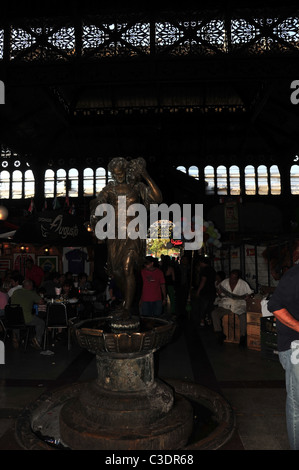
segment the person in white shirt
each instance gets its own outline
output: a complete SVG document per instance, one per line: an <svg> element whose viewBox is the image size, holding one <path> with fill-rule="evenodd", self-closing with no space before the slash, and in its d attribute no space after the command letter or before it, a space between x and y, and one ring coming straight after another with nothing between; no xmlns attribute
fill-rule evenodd
<svg viewBox="0 0 299 470"><path fill-rule="evenodd" d="M225 338L222 328L222 317L231 312L238 315L240 320L240 345L246 345L246 299L253 294L253 291L247 282L240 278L240 272L237 270L232 270L230 274L229 278L223 280L218 286L219 299L218 306L212 313L212 318L214 330L221 344Z"/></svg>
<svg viewBox="0 0 299 470"><path fill-rule="evenodd" d="M11 286L12 286L8 291L7 293L10 299L15 290L22 288L22 284L23 280L22 276L20 274L16 273L17 274L13 274L11 278Z"/></svg>

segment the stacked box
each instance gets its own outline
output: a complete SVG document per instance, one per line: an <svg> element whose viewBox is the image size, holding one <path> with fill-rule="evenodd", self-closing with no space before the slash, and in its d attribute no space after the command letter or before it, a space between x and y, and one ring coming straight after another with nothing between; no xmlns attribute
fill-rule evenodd
<svg viewBox="0 0 299 470"><path fill-rule="evenodd" d="M249 297L246 301L246 308L248 312L252 312L261 313L261 302L263 298L264 297L260 294L255 294L254 297Z"/></svg>
<svg viewBox="0 0 299 470"><path fill-rule="evenodd" d="M223 316L222 321L223 332L226 336L225 342L230 343L239 343L240 341L240 323L238 315L231 313L228 314Z"/></svg>
<svg viewBox="0 0 299 470"><path fill-rule="evenodd" d="M247 345L248 349L250 349L260 351L261 349L261 319L262 317L261 312L249 311L248 311L246 315L247 327Z"/></svg>
<svg viewBox="0 0 299 470"><path fill-rule="evenodd" d="M279 360L278 354L277 341L276 321L275 317L271 316L272 317L263 317L261 320L261 352L263 357L268 359L275 360Z"/></svg>

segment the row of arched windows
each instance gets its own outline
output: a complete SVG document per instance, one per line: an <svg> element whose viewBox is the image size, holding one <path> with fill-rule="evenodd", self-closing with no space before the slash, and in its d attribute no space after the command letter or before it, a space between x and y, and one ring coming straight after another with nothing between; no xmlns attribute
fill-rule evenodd
<svg viewBox="0 0 299 470"><path fill-rule="evenodd" d="M78 170L74 168L68 170L60 169L56 171L49 169L45 171L44 190L44 194L45 198L60 197L68 196L69 197L78 197L81 193L79 184L80 178ZM86 197L93 196L101 191L106 185L110 178L110 174L102 166L94 170L91 168L84 168L82 175L82 188L83 196Z"/></svg>
<svg viewBox="0 0 299 470"><path fill-rule="evenodd" d="M281 194L281 188L280 173L277 165L272 165L269 169L266 165L261 165L256 168L252 165L247 165L244 170L242 175L239 167L235 165L228 167L221 165L216 167L209 165L204 167L205 194L216 194L221 196L226 195L239 195L243 194L250 195L277 195ZM293 165L290 172L291 184L291 194L299 194L299 165ZM194 166L187 168L180 165L177 169L199 180L199 171L198 167Z"/></svg>
<svg viewBox="0 0 299 470"><path fill-rule="evenodd" d="M277 165L266 166L262 165L257 166L247 165L241 173L239 166L234 165L227 167L223 165L216 166L208 165L203 168L203 175L205 183L205 191L206 195L271 195L281 195L281 184L280 173ZM110 179L110 174L103 166L96 169L86 168L80 173L75 167L68 170L62 169L55 170L47 169L44 176L44 198L63 197L78 197L82 195L86 197L93 196L100 192ZM31 198L35 196L35 178L31 169L26 170L0 171L0 199L12 199ZM290 186L291 194L295 195L299 194L299 165L295 164L290 167ZM195 166L178 166L177 169L199 180L200 176L199 168Z"/></svg>
<svg viewBox="0 0 299 470"><path fill-rule="evenodd" d="M102 190L106 185L110 178L109 172L105 168L101 167L94 170L91 168L85 168L82 173L82 178L77 169L73 168L68 170L62 169L55 170L49 169L45 171L44 180L44 198L65 197L67 196L75 198L80 196L83 190L83 196L93 196ZM33 198L35 195L35 179L32 170L23 171L19 170L9 171L3 169L0 173L0 199L16 199ZM82 191L81 189L80 182L82 182Z"/></svg>
<svg viewBox="0 0 299 470"><path fill-rule="evenodd" d="M6 170L0 171L0 199L15 199L30 198L34 197L35 193L35 179L32 170L20 171L22 170L15 170L11 172Z"/></svg>

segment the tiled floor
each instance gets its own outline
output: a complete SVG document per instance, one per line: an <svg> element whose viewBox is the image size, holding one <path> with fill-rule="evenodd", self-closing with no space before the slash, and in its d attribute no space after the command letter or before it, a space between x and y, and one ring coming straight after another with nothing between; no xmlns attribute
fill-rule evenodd
<svg viewBox="0 0 299 470"><path fill-rule="evenodd" d="M192 326L187 324L183 335L173 343L162 351L160 373L166 374L180 378L188 378L217 391L223 395L231 405L235 413L236 418L238 439L234 439L224 447L229 450L238 450L242 448L246 450L289 450L285 421L285 394L284 372L279 362L273 360L265 359L260 352L241 348L235 344L225 343L221 346L217 344L214 334L210 328L203 328L196 331ZM176 359L171 362L171 357ZM182 350L186 353L181 355Z"/></svg>
<svg viewBox="0 0 299 470"><path fill-rule="evenodd" d="M234 344L218 345L211 328L203 328L197 331L189 320L181 320L171 343L157 353L158 375L165 378L175 378L193 381L221 393L230 403L234 411L236 419L236 432L230 441L224 446L224 450L289 450L285 424L285 396L284 373L278 361L264 359L259 352L240 348ZM0 450L20 449L14 434L14 423L20 412L47 390L78 381L84 381L96 376L95 358L89 353L79 348L75 343L69 352L66 345L60 342L49 348L55 353L49 356L42 355L29 347L27 351L12 349L8 341L6 345L5 365L0 365Z"/></svg>

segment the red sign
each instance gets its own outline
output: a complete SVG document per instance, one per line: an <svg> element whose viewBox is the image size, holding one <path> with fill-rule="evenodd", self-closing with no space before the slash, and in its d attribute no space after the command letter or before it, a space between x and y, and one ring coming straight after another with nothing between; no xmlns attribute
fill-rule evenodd
<svg viewBox="0 0 299 470"><path fill-rule="evenodd" d="M176 246L181 245L183 244L182 240L175 240L171 239L171 241L172 245Z"/></svg>

